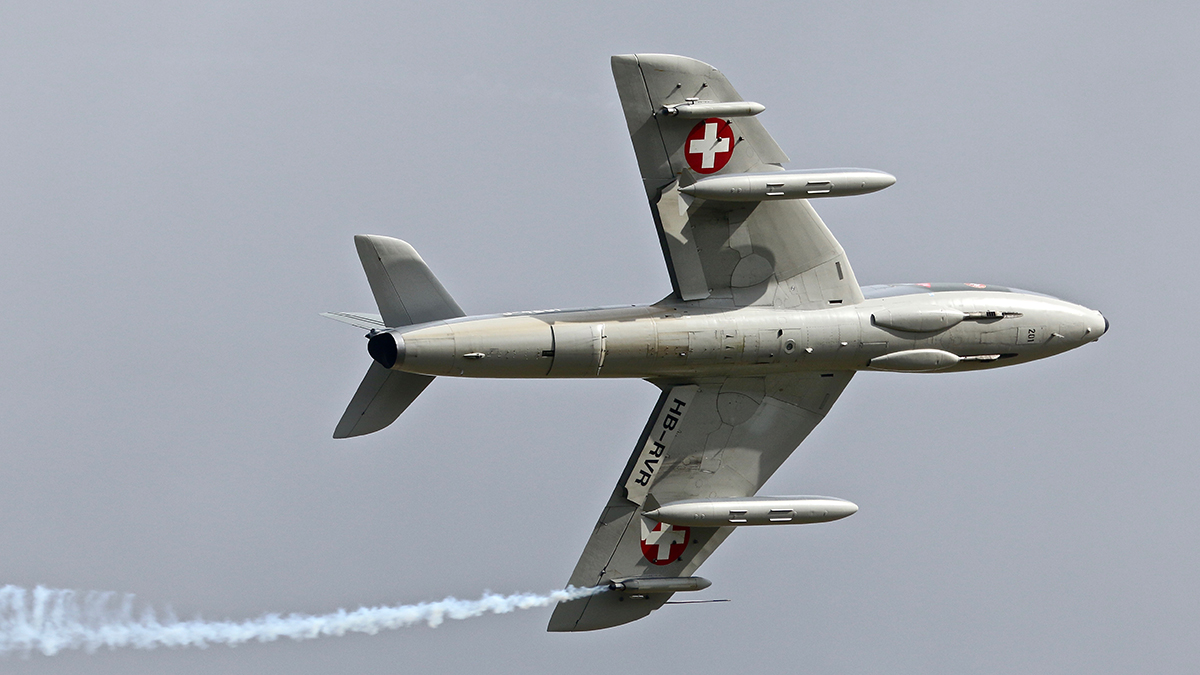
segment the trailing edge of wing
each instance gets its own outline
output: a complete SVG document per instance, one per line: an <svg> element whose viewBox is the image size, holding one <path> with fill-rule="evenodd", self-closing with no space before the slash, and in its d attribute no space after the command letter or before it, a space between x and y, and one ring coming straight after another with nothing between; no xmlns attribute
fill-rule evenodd
<svg viewBox="0 0 1200 675"><path fill-rule="evenodd" d="M694 183L697 177L779 172L788 159L756 117L696 119L659 113L693 99L706 103L730 103L744 100L720 71L705 63L686 57L660 54L612 56L612 70L675 294L683 301L711 299L719 304L737 306L758 305L812 309L838 304L856 304L863 299L845 252L807 201L744 203L713 202L680 194L677 188ZM698 143L707 148L695 134L707 134L720 125L725 128L723 160L706 166L693 164L701 153L692 147Z"/></svg>
<svg viewBox="0 0 1200 675"><path fill-rule="evenodd" d="M679 527L655 522L641 513L663 504L701 497L751 497L824 417L852 377L852 372L790 374L716 380L665 387L630 459L584 549L569 582L576 586L590 586L633 577L689 577L735 528L731 527ZM595 630L627 623L644 617L670 599L669 593L637 598L604 593L586 599L558 604L547 629L554 632Z"/></svg>

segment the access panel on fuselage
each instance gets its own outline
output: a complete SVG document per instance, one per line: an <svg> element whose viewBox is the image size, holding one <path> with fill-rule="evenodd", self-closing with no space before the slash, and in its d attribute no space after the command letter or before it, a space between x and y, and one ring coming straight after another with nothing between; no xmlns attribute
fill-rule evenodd
<svg viewBox="0 0 1200 675"><path fill-rule="evenodd" d="M548 375L552 377L595 377L603 363L604 347L604 324L567 323L557 322L551 325L553 337L553 362Z"/></svg>

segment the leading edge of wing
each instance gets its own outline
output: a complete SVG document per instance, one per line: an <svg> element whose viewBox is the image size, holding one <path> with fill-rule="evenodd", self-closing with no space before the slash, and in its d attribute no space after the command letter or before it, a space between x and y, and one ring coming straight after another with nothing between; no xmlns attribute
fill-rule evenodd
<svg viewBox="0 0 1200 675"><path fill-rule="evenodd" d="M611 62L613 73L642 176L648 195L675 179L687 165L682 142L695 124L695 120L660 116L656 113L665 106L685 103L690 96L718 102L736 102L744 100L723 74L709 64L684 56L661 54L628 54L612 56ZM730 123L743 148L730 159L734 172L742 172L753 166L786 163L789 159L754 116L730 119Z"/></svg>
<svg viewBox="0 0 1200 675"><path fill-rule="evenodd" d="M687 57L657 54L612 56L612 70L675 295L680 301L710 300L732 306L763 305L803 309L861 302L861 293L843 249L806 199L737 204L683 199L677 189L708 176L781 171L787 157L755 116L701 119L667 114L661 111L692 99L723 104L744 101L721 72L705 63ZM714 154L716 147L706 141L718 143L722 152Z"/></svg>
<svg viewBox="0 0 1200 675"><path fill-rule="evenodd" d="M682 527L660 524L641 515L644 507L700 497L752 497L821 420L854 374L850 372L775 375L749 378L733 378L663 386L664 390L569 580L570 585L585 587L635 577L689 577L731 533L734 527ZM581 631L612 627L642 618L671 598L669 593L637 595L611 592L557 605L549 624L549 631Z"/></svg>

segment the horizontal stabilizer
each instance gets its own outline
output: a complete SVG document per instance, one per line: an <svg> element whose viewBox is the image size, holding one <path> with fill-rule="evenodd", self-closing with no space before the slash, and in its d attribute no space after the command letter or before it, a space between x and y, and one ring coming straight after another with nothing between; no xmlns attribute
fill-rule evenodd
<svg viewBox="0 0 1200 675"><path fill-rule="evenodd" d="M381 330L387 327L380 315L367 314L350 312L323 312L320 316L368 330L378 329Z"/></svg>
<svg viewBox="0 0 1200 675"><path fill-rule="evenodd" d="M367 434L383 429L394 421L435 378L429 376L390 370L373 361L335 430L333 438L345 438Z"/></svg>

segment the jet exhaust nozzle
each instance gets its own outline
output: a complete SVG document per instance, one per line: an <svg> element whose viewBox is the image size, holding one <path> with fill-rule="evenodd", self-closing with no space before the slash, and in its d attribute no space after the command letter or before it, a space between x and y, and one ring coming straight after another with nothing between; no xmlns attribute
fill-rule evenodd
<svg viewBox="0 0 1200 675"><path fill-rule="evenodd" d="M369 338L367 350L370 356L378 363L386 368L391 369L399 363L403 363L405 354L404 341L400 335L389 332L375 334Z"/></svg>
<svg viewBox="0 0 1200 675"><path fill-rule="evenodd" d="M700 577L694 576L690 577L639 577L610 581L609 590L642 593L667 593L697 591L705 589L712 585L710 580Z"/></svg>
<svg viewBox="0 0 1200 675"><path fill-rule="evenodd" d="M858 506L849 501L828 497L802 496L798 497L761 497L685 500L666 504L645 513L646 517L665 523L684 526L718 527L757 525L804 524L828 522L847 517L857 512Z"/></svg>

